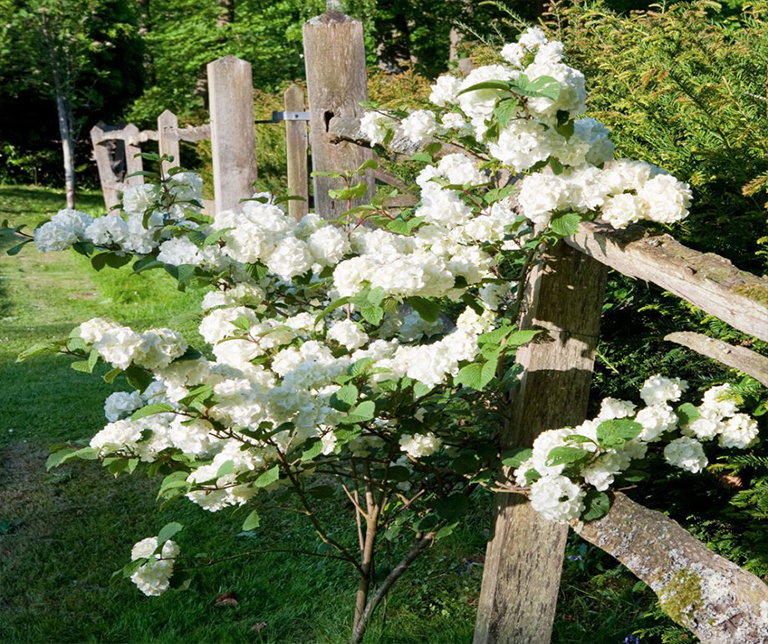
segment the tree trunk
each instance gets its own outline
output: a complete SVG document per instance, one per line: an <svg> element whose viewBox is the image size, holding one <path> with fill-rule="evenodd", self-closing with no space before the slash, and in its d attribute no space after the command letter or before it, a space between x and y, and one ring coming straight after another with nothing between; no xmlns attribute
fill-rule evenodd
<svg viewBox="0 0 768 644"><path fill-rule="evenodd" d="M689 629L705 644L768 644L768 587L760 579L711 551L678 524L659 512L648 509L617 491L610 511L604 518L587 524L573 523L574 530L583 538L618 559L657 594L662 609L682 626Z"/></svg>
<svg viewBox="0 0 768 644"><path fill-rule="evenodd" d="M68 208L75 208L75 155L74 140L72 134L72 120L71 107L67 98L64 93L58 69L54 68L54 77L59 128L62 146L65 181L66 203Z"/></svg>

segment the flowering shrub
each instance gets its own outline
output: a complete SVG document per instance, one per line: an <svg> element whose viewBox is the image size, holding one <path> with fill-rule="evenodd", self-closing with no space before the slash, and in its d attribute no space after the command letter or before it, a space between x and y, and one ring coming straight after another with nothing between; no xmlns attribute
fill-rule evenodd
<svg viewBox="0 0 768 644"><path fill-rule="evenodd" d="M501 486L496 433L520 369L514 362L515 349L536 337L536 330L518 330L525 283L543 248L576 231L580 221L599 217L618 228L643 218L669 224L687 216L690 188L653 166L639 161L615 160L607 130L591 118L578 118L585 110L584 76L564 62L560 43L547 41L536 27L502 50L498 64L475 69L464 79L443 75L432 88L433 109L410 113L369 111L360 127L375 145L388 145L397 134L423 146L409 161L418 164L418 205L396 211L386 206L387 191L330 223L314 213L293 221L271 195L256 195L236 209L206 216L201 213L201 180L180 170L124 192L122 211L94 219L72 210L61 211L27 238L43 252L70 248L90 257L95 270L132 263L134 273L163 268L177 279L179 288L207 287L199 331L208 346L196 350L170 328L139 332L100 317L83 323L67 339L29 349L22 357L58 350L80 358L72 367L89 373L100 360L111 366L108 382L123 374L135 391L112 394L105 403L106 425L85 448L60 450L48 459L51 467L74 458L98 459L116 476L145 464L150 474L162 476L160 499L184 497L212 512L249 507L244 529L259 525L253 502L261 493L290 492L332 554L354 566L360 577L354 636L360 638L371 613L416 554L459 524L473 488ZM607 400L597 420L543 434L524 458L518 452L515 475L520 489L529 487L533 506L551 520L594 519L608 510L607 488L651 449L682 432L663 449L670 463L696 472L707 464L699 441L718 436L723 446L743 446L756 439L753 422L737 413L722 390L708 392L701 407L668 407L684 390L684 383L658 378L646 383L641 394L647 406L635 415L632 403ZM158 537L139 541L124 572L148 595L182 584L183 576L171 573L179 549L169 539L181 526L169 523ZM334 494L342 489L358 515L359 551L329 534L314 512L314 499ZM378 532L393 540L407 534L415 535L413 550L374 593L375 541ZM376 164L370 160L354 172L335 174L346 186L330 196L347 202L365 195L366 185L356 178Z"/></svg>

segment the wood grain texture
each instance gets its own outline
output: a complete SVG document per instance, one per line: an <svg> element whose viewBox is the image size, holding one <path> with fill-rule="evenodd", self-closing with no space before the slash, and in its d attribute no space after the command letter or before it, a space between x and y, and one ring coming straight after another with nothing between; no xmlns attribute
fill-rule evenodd
<svg viewBox="0 0 768 644"><path fill-rule="evenodd" d="M513 400L513 417L502 438L503 449L530 445L542 431L580 423L585 418L598 334L606 271L602 265L560 242L532 274L525 327L545 330L538 340L518 350L518 360L526 369ZM532 509L524 496L512 494L497 494L495 529L488 544L474 640L474 644L546 644L550 641L568 527L547 521Z"/></svg>
<svg viewBox="0 0 768 644"><path fill-rule="evenodd" d="M139 174L133 176L129 176L143 171L143 160L141 156L141 148L137 142L140 133L137 126L133 124L129 124L124 129L127 138L124 140L126 164L126 177L124 183L128 186L135 186L144 184L144 176Z"/></svg>
<svg viewBox="0 0 768 644"><path fill-rule="evenodd" d="M365 110L359 103L367 100L366 60L362 24L337 11L329 11L322 15L311 19L303 25L305 62L310 120L309 139L312 152L312 167L314 171L339 172L354 170L373 156L370 149L346 142L333 143L328 130L331 120L338 117L359 118ZM315 211L326 218L335 219L347 211L347 203L332 200L328 195L328 190L344 187L342 181L326 177L313 177ZM365 181L368 185L367 196L353 202L352 207L369 201L373 194L374 179L371 173L367 171Z"/></svg>
<svg viewBox="0 0 768 644"><path fill-rule="evenodd" d="M305 201L295 200L289 201L288 206L290 215L299 220L308 213L309 199L308 144L307 124L303 121L285 121L286 139L287 173L288 195L302 197ZM300 86L293 84L284 92L284 111L305 111L304 92Z"/></svg>
<svg viewBox="0 0 768 644"><path fill-rule="evenodd" d="M172 168L176 167L180 167L180 153L178 133L178 119L176 115L169 110L164 110L157 119L159 150L160 155L167 155L173 157L172 162L164 161L162 164L163 171L166 172Z"/></svg>
<svg viewBox="0 0 768 644"><path fill-rule="evenodd" d="M113 171L110 152L104 144L107 139L105 136L107 126L100 122L91 128L90 133L93 149L93 157L97 165L101 188L107 212L120 204L119 191L118 193L119 182Z"/></svg>
<svg viewBox="0 0 768 644"><path fill-rule="evenodd" d="M604 264L626 275L654 283L688 301L704 311L721 319L740 331L768 341L768 278L756 276L736 268L730 261L710 253L702 253L684 246L668 235L651 233L640 226L631 226L624 230L613 230L609 225L583 222L575 236L565 239L568 244Z"/></svg>
<svg viewBox="0 0 768 644"><path fill-rule="evenodd" d="M743 346L737 346L695 332L677 332L666 335L664 339L689 348L700 354L718 361L724 365L738 370L749 375L768 387L768 358L761 355Z"/></svg>
<svg viewBox="0 0 768 644"><path fill-rule="evenodd" d="M210 127L212 146L214 192L217 212L238 207L241 199L250 197L254 192L257 179L257 166L253 98L252 70L249 62L230 56L212 62L207 65L210 113Z"/></svg>
<svg viewBox="0 0 768 644"><path fill-rule="evenodd" d="M662 608L679 624L689 629L705 644L764 644L768 642L768 587L760 579L714 553L674 521L661 513L648 509L617 491L609 512L604 518L587 524L575 523L573 527L580 536L618 559L658 595Z"/></svg>

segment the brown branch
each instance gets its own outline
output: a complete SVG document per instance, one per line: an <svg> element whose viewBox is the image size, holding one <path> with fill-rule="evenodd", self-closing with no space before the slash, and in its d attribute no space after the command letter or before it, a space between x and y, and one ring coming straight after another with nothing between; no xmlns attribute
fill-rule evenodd
<svg viewBox="0 0 768 644"><path fill-rule="evenodd" d="M724 365L738 370L754 378L768 388L768 359L743 346L737 346L700 334L692 332L677 332L666 335L664 339L686 347L700 354L718 361Z"/></svg>
<svg viewBox="0 0 768 644"><path fill-rule="evenodd" d="M605 517L587 524L576 524L572 526L580 536L618 559L657 594L662 609L679 624L689 629L704 643L717 644L737 643L768 644L768 587L757 577L711 551L677 523L659 512L648 509L617 491L610 511Z"/></svg>

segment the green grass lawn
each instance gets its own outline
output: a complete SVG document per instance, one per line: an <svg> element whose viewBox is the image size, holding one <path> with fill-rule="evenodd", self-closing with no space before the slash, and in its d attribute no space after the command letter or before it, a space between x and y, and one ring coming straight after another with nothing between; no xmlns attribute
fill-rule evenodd
<svg viewBox="0 0 768 644"><path fill-rule="evenodd" d="M271 548L317 549L318 542L306 520L277 498L258 500L262 526L250 534L239 534L243 516L226 513L210 514L183 499L159 509L154 499L158 483L140 473L115 479L93 462L72 463L47 473L44 464L50 444L89 438L103 426L102 402L110 392L128 388L120 379L109 386L100 377L73 371L65 357L43 357L15 364L15 355L34 343L67 335L78 323L98 315L140 328L162 325L181 330L195 343L199 295L177 293L171 280L157 271L135 277L126 269L92 272L86 259L72 252L41 254L29 245L19 256L0 258L0 642L261 643L341 644L347 640L354 599L354 574L341 562L265 552ZM468 525L427 552L392 592L384 623L379 615L366 637L366 644L458 644L471 642L485 543L490 526L491 498L479 494ZM653 604L652 595L605 555L572 537L566 561L554 641L565 644L621 643L634 629L655 623L644 615ZM190 590L148 599L125 579L110 585L110 573L127 563L132 545L174 519L186 526L176 538L188 558L200 552L213 559L253 551L233 563L197 569ZM48 189L0 185L0 219L35 225L62 207L63 195ZM338 539L353 541L352 514L339 498L324 502L318 511ZM104 210L99 193L80 194L78 207L94 215ZM216 606L216 597L229 592L236 593L237 606Z"/></svg>

